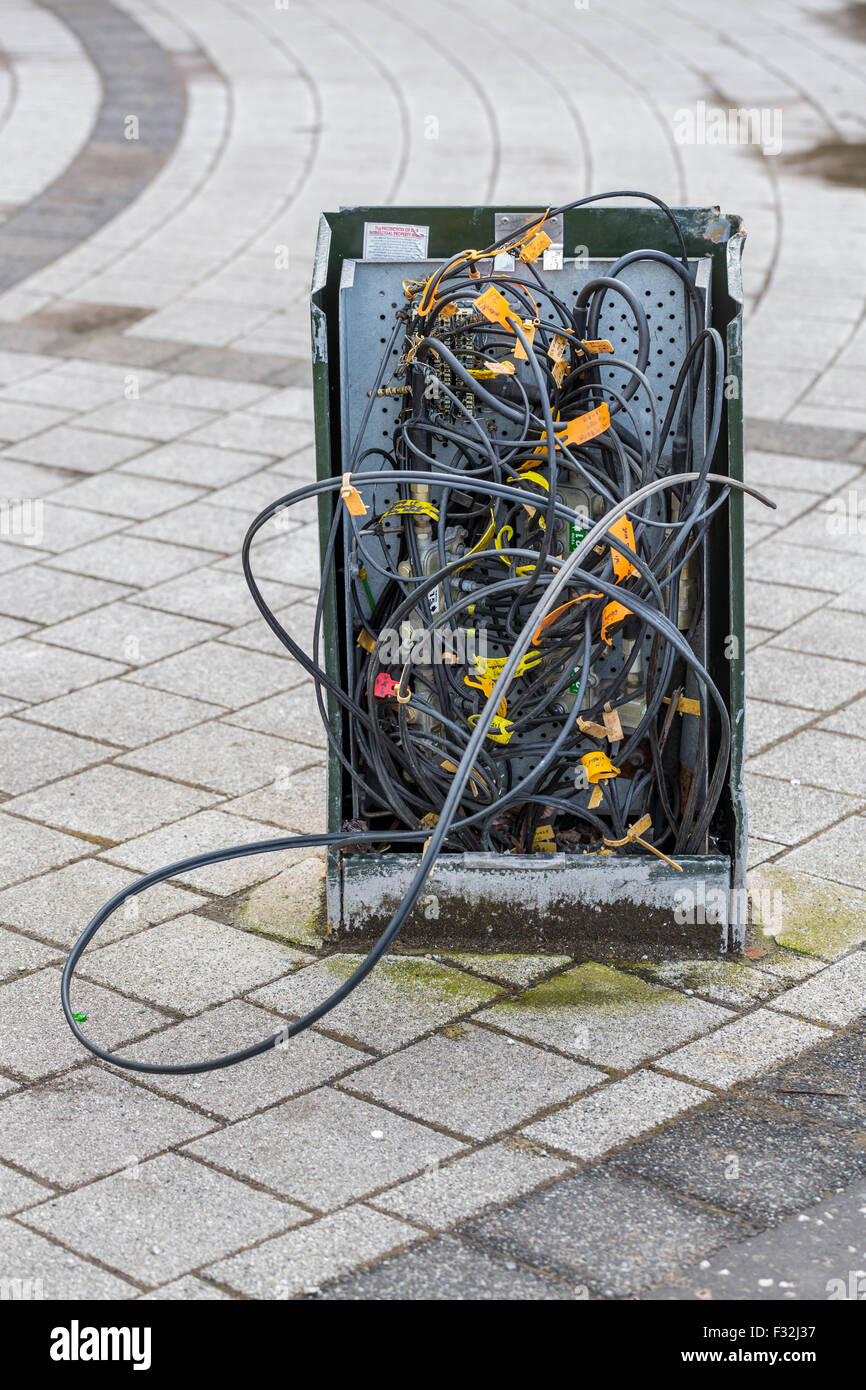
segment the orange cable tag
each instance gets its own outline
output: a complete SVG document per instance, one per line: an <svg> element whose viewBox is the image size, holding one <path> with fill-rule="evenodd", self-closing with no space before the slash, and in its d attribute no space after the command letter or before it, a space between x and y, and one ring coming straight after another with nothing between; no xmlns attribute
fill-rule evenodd
<svg viewBox="0 0 866 1390"><path fill-rule="evenodd" d="M358 490L351 482L351 472L346 472L343 476L340 496L345 503L348 511L354 516L367 516L367 509Z"/></svg>
<svg viewBox="0 0 866 1390"><path fill-rule="evenodd" d="M507 320L514 312L506 297L494 286L489 286L487 290L473 301L474 306L485 318L494 323L501 323L508 327Z"/></svg>
<svg viewBox="0 0 866 1390"><path fill-rule="evenodd" d="M529 342L530 346L534 344L535 328L535 323L531 320L520 320L521 326ZM516 360L528 360L527 353L519 337L513 350L513 355Z"/></svg>
<svg viewBox="0 0 866 1390"><path fill-rule="evenodd" d="M584 600L602 598L602 593L585 593L574 598L561 605L545 616L535 631L533 638L533 645L539 645L542 633L550 627L562 613L572 606Z"/></svg>
<svg viewBox="0 0 866 1390"><path fill-rule="evenodd" d="M627 545L630 550L635 551L635 541L632 523L627 516L622 516L609 527L609 532ZM638 572L635 566L615 548L611 546L611 555L614 573L618 582Z"/></svg>
<svg viewBox="0 0 866 1390"><path fill-rule="evenodd" d="M603 640L608 646L612 645L612 629L616 629L632 612L621 603L616 601L612 601L603 609L601 635Z"/></svg>

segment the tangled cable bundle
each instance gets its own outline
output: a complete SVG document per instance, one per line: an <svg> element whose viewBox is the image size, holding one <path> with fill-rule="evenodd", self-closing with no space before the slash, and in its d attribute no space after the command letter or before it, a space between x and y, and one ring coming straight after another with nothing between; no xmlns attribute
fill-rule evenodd
<svg viewBox="0 0 866 1390"><path fill-rule="evenodd" d="M72 1032L99 1057L136 1071L199 1072L248 1059L310 1026L351 993L391 945L415 904L439 852L654 854L668 860L705 851L728 767L731 728L727 708L699 653L704 618L703 543L712 518L734 487L761 495L710 469L723 411L724 347L717 330L704 326L704 307L674 213L650 194L604 194L556 209L483 250L456 254L425 279L408 281L367 390L367 403L342 476L324 479L275 500L252 524L243 545L243 568L253 598L272 631L314 680L325 728L353 800L340 833L280 838L195 856L152 873L118 894L98 912L72 951L63 976L62 1002ZM153 1064L111 1055L84 1037L72 1012L68 990L78 959L101 925L126 899L165 879L223 860L284 849L329 845L373 852L413 845L424 848L407 895L367 958L331 997L266 1040L225 1057L186 1064ZM617 196L647 198L667 215L678 239L679 259L657 250L632 251L582 287L570 305L557 296L535 264L550 241L541 224L579 205ZM251 542L275 515L315 496L331 507L312 655L304 652L269 609L251 571ZM647 311L621 273L642 259L660 262L675 272L682 290L684 338L681 364L663 414L650 378L651 337ZM321 668L317 659L327 583L343 584L349 640L343 682ZM368 446L375 402L400 399L392 437ZM598 337L603 308L613 300L622 310L624 350ZM341 729L330 726L328 700L342 707Z"/></svg>

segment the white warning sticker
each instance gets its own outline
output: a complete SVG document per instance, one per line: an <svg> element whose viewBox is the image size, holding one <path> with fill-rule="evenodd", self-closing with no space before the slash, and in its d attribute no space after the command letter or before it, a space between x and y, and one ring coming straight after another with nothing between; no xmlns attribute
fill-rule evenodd
<svg viewBox="0 0 866 1390"><path fill-rule="evenodd" d="M380 222L364 222L363 259L374 261L398 261L423 260L427 258L429 227L421 225Z"/></svg>

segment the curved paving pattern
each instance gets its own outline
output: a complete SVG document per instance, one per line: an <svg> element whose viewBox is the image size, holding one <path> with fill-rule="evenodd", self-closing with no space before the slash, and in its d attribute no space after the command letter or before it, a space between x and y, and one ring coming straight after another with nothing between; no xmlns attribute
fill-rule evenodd
<svg viewBox="0 0 866 1390"><path fill-rule="evenodd" d="M844 1277L858 1247L866 1177L863 1004L866 975L866 662L866 440L862 174L863 38L854 6L649 1L540 11L529 30L520 0L430 0L423 25L392 0L261 5L258 1L14 0L0 14L0 498L0 851L0 1243L6 1266L44 1278L46 1297L299 1298L322 1286L328 1298L825 1297L826 1265ZM324 749L310 688L282 658L247 597L237 562L238 541L260 506L312 474L306 291L318 210L352 202L554 201L635 183L681 203L723 202L746 218L748 476L778 496L779 512L749 523L751 881L759 911L782 907L746 961L604 967L563 957L393 959L318 1033L239 1072L184 1080L132 1079L86 1062L57 1016L58 963L88 914L133 876L184 852L316 825L322 814ZM318 858L231 864L152 893L90 953L78 1000L98 1038L152 1056L193 1056L263 1034L346 967L320 959L309 933L277 941L287 921L304 921L320 880ZM259 573L289 629L309 640L317 575L317 536L309 512L260 546ZM782 110L783 153L767 157L745 145L678 144L676 114L697 104ZM52 1136L72 1117L89 1142L59 1153ZM127 116L139 117L140 141L122 141ZM189 1223L190 1194L209 1222ZM147 1223L147 1245L124 1235Z"/></svg>

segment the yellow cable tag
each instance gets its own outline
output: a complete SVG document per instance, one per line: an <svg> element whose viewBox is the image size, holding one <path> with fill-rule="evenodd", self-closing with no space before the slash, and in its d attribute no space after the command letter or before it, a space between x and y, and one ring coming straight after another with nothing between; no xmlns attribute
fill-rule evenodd
<svg viewBox="0 0 866 1390"><path fill-rule="evenodd" d="M520 320L521 326L531 346L533 346L536 327L532 320ZM516 360L528 360L527 354L519 337L513 350L513 355Z"/></svg>
<svg viewBox="0 0 866 1390"><path fill-rule="evenodd" d="M492 725L486 736L499 743L507 744L511 739L514 729L514 725L501 715L497 714L493 718ZM467 721L474 727L480 715L471 715Z"/></svg>
<svg viewBox="0 0 866 1390"><path fill-rule="evenodd" d="M557 363L566 357L568 350L568 342L566 338L557 334L553 338L547 352L547 356L555 363Z"/></svg>
<svg viewBox="0 0 866 1390"><path fill-rule="evenodd" d="M638 843L666 862L679 872L683 872L682 866L665 854L644 837L646 832L652 825L652 817L646 813L642 818L631 826L624 837L617 839L612 839L605 836L602 837L605 845L615 848L623 847L633 842Z"/></svg>
<svg viewBox="0 0 866 1390"><path fill-rule="evenodd" d="M372 636L366 629L362 629L357 639L357 644L369 653L373 652L375 648L375 640Z"/></svg>
<svg viewBox="0 0 866 1390"><path fill-rule="evenodd" d="M512 375L515 371L515 366L513 362L509 360L498 362L489 359L485 359L485 368L493 375Z"/></svg>
<svg viewBox="0 0 866 1390"><path fill-rule="evenodd" d="M544 824L538 826L534 834L532 844L532 852L556 853L557 845L552 824Z"/></svg>
<svg viewBox="0 0 866 1390"><path fill-rule="evenodd" d="M528 263L536 260L552 243L550 236L541 229L520 249L519 255L521 260Z"/></svg>
<svg viewBox="0 0 866 1390"><path fill-rule="evenodd" d="M613 353L613 346L609 340L581 340L583 349L593 354L608 353Z"/></svg>
<svg viewBox="0 0 866 1390"><path fill-rule="evenodd" d="M607 756L599 750L586 753L580 758L585 770L588 782L592 784L615 777L619 775L619 769L615 767Z"/></svg>
<svg viewBox="0 0 866 1390"><path fill-rule="evenodd" d="M351 481L351 472L346 472L343 476L340 496L345 503L348 511L354 516L367 516L367 509L359 492Z"/></svg>
<svg viewBox="0 0 866 1390"><path fill-rule="evenodd" d="M416 499L400 499L387 508L378 519L380 522L393 515L424 515L438 522L439 516L438 510L432 504Z"/></svg>
<svg viewBox="0 0 866 1390"><path fill-rule="evenodd" d="M563 381L570 371L570 363L564 358L555 363L552 370L552 375L557 387L561 387Z"/></svg>
<svg viewBox="0 0 866 1390"><path fill-rule="evenodd" d="M681 695L680 696L676 706L676 712L682 715L688 714L698 716L701 714L701 704L699 700ZM671 698L665 695L663 702L669 704Z"/></svg>

